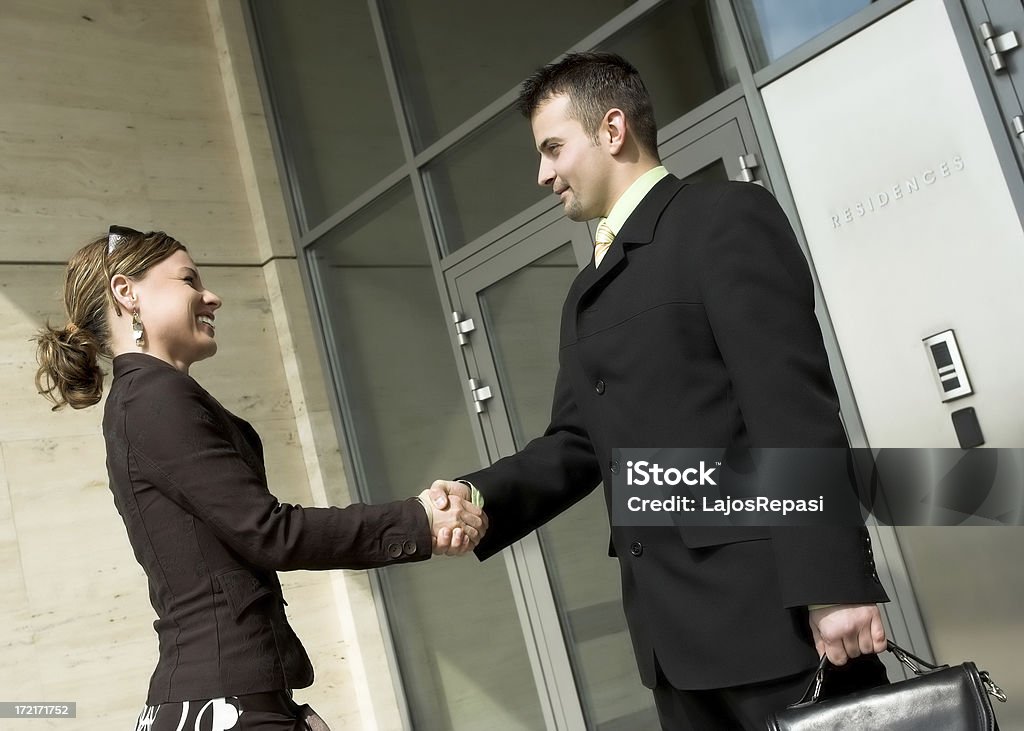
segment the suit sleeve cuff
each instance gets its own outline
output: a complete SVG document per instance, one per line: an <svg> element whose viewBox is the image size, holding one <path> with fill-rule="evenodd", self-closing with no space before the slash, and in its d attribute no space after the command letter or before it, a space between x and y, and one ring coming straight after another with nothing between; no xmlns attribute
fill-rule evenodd
<svg viewBox="0 0 1024 731"><path fill-rule="evenodd" d="M466 480L459 479L455 481L470 487L471 499L472 504L482 509L484 508L484 498L481 492L470 482Z"/></svg>

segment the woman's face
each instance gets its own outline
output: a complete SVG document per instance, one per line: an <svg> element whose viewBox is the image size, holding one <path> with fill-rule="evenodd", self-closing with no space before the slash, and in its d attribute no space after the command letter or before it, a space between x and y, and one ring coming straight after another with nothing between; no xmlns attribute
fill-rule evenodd
<svg viewBox="0 0 1024 731"><path fill-rule="evenodd" d="M218 296L203 287L197 267L187 252L179 250L148 270L142 278L135 281L136 306L144 328L144 351L173 365L180 370L187 373L190 365L213 355L217 349L215 338L214 312L223 304Z"/></svg>

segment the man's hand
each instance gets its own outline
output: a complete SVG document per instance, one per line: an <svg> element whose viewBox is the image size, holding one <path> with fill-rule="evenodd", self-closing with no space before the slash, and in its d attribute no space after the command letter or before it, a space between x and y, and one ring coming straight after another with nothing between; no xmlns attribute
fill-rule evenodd
<svg viewBox="0 0 1024 731"><path fill-rule="evenodd" d="M473 549L483 537L488 525L487 517L480 508L472 504L469 487L461 483L438 480L420 494L421 500L432 508L433 553L451 556L461 555Z"/></svg>
<svg viewBox="0 0 1024 731"><path fill-rule="evenodd" d="M474 536L457 528L447 531L435 531L434 554L460 555L475 548L486 532L488 521L486 514L471 503L471 490L465 483L437 479L422 495L432 506L443 510L453 501L458 501L473 511L481 518L482 522Z"/></svg>
<svg viewBox="0 0 1024 731"><path fill-rule="evenodd" d="M830 662L836 666L844 665L848 660L866 654L876 654L885 650L887 646L885 633L879 609L876 604L841 604L824 608L809 610L809 621L816 649L820 656L827 655Z"/></svg>

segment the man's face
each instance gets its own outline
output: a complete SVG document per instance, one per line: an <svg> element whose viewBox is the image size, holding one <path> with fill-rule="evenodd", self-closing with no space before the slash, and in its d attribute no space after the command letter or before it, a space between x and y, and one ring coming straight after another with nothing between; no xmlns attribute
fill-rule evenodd
<svg viewBox="0 0 1024 731"><path fill-rule="evenodd" d="M546 100L534 111L531 122L536 147L541 156L537 184L552 189L562 202L566 216L573 221L583 221L607 215L611 205L609 198L609 168L613 160L609 151L585 131L580 122L570 116L570 101L567 95L557 95Z"/></svg>

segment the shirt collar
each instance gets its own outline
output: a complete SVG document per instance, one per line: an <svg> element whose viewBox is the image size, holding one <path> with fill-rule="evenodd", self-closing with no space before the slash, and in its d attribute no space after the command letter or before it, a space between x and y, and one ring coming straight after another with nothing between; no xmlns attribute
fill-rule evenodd
<svg viewBox="0 0 1024 731"><path fill-rule="evenodd" d="M613 206L608 216L603 219L614 234L618 234L628 218L657 183L669 174L667 169L663 165L659 165L646 172L634 181L631 185L620 197Z"/></svg>

